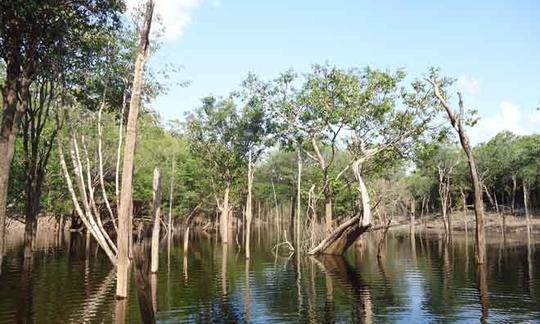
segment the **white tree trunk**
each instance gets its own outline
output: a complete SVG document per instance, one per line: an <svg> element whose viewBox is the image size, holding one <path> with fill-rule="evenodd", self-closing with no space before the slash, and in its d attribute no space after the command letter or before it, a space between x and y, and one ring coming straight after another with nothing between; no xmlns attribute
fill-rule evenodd
<svg viewBox="0 0 540 324"><path fill-rule="evenodd" d="M159 264L159 246L160 228L161 194L160 173L158 168L154 168L153 189L153 226L151 248L151 272L155 274L158 270Z"/></svg>

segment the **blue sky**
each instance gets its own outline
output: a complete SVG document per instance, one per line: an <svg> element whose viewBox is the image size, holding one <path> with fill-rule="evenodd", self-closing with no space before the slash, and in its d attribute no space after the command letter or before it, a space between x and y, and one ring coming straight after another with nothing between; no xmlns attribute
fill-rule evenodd
<svg viewBox="0 0 540 324"><path fill-rule="evenodd" d="M224 96L237 87L250 71L264 78L272 78L285 69L292 68L299 72L306 72L312 64L328 62L343 67L360 67L367 66L389 69L404 68L411 78L422 76L429 66L440 66L445 75L459 78L458 86L464 91L466 105L479 110L482 122L470 132L474 142L483 141L504 128L524 135L540 129L540 112L536 110L540 103L540 1L533 0L513 1L373 1L241 0L158 0L158 13L162 14L166 32L164 46L151 60L150 64L156 69L167 63L182 65L184 69L174 78L192 82L187 88L172 87L168 94L160 97L152 104L164 119L183 118L185 112L197 107L201 97L211 94Z"/></svg>

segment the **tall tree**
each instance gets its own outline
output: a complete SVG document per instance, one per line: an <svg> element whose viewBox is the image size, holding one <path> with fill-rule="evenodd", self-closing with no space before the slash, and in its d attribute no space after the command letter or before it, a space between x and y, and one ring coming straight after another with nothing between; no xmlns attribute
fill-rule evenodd
<svg viewBox="0 0 540 324"><path fill-rule="evenodd" d="M128 285L129 247L129 237L132 235L131 220L133 185L133 177L134 161L137 133L137 126L143 81L144 66L148 57L150 50L150 45L149 36L153 17L155 2L154 0L147 0L143 23L140 32L139 52L136 59L134 70L134 75L130 105L126 129L125 144L123 157L121 190L120 197L120 203L118 217L118 230L117 245L118 251L116 296L120 298L126 298Z"/></svg>
<svg viewBox="0 0 540 324"><path fill-rule="evenodd" d="M478 264L482 264L486 262L485 220L484 210L482 196L482 190L480 182L480 178L477 170L476 163L471 144L465 128L470 119L466 119L465 110L462 94L458 92L458 104L459 110L454 110L447 101L448 96L445 87L452 83L448 78L440 78L438 70L432 69L429 76L426 80L432 86L433 92L433 96L438 100L440 108L444 110L452 127L458 135L461 146L467 157L470 174L474 195L474 203L476 223L476 260Z"/></svg>
<svg viewBox="0 0 540 324"><path fill-rule="evenodd" d="M29 105L20 102L19 98L28 98L27 93L42 69L54 66L65 57L74 57L85 45L85 41L87 37L118 26L120 13L124 8L123 2L116 0L83 1L51 0L26 0L24 1L1 1L0 6L0 57L4 62L6 69L6 78L1 86L2 94L3 113L0 128L0 251L3 250L5 220L6 214L7 194L10 170L15 148L15 141L20 123Z"/></svg>

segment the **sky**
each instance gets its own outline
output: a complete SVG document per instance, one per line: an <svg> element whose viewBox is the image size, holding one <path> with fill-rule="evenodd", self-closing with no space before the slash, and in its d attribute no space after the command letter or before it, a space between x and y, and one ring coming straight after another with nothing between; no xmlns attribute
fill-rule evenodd
<svg viewBox="0 0 540 324"><path fill-rule="evenodd" d="M325 62L345 68L370 66L376 68L393 70L403 67L411 80L422 76L430 66L440 67L443 74L458 79L457 86L464 94L465 106L479 111L480 121L469 133L473 143L484 142L501 130L509 130L517 134L529 134L540 130L540 43L540 0L501 1L497 0L454 1L344 0L325 1L311 0L157 0L156 12L160 15L165 32L162 48L151 59L148 65L157 70L171 64L182 66L181 71L173 75L173 81L190 81L187 87L172 86L167 94L159 97L151 104L164 119L184 119L185 113L199 107L201 98L208 95L225 96L237 87L250 71L265 79L271 79L290 67L300 73L309 71L311 65ZM139 0L128 0L129 6Z"/></svg>

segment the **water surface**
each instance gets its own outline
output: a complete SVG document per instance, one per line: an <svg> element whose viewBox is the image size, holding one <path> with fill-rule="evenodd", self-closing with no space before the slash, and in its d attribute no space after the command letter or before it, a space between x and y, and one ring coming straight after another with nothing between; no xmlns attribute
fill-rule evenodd
<svg viewBox="0 0 540 324"><path fill-rule="evenodd" d="M382 258L376 258L377 237L372 233L364 237L362 245L352 247L345 257L300 257L271 253L277 238L269 235L258 236L256 232L252 240L254 246L251 260L247 262L236 244L223 246L207 235L192 235L188 255L183 255L180 238L176 238L169 255L166 242L162 246L158 275L147 275L147 264L138 253L132 270L129 297L126 302L115 302L115 274L104 255L93 245L87 250L80 236L63 239L42 240L32 262L23 262L21 243L11 243L0 274L0 323L23 322L50 323L106 323L124 320L129 323L152 322L251 322L255 323L314 322L476 322L483 319L492 322L540 322L540 249L533 240L495 239L488 244L488 262L485 268L477 268L474 262L474 239L457 236L448 245L437 237L419 234L411 238L407 235L389 233Z"/></svg>

